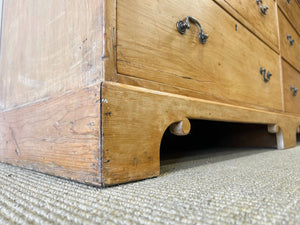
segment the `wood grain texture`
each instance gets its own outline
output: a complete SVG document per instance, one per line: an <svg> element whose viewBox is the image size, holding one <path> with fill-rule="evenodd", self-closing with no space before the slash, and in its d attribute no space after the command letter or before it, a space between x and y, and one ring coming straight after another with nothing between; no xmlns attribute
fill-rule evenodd
<svg viewBox="0 0 300 225"><path fill-rule="evenodd" d="M284 93L285 109L286 112L292 113L300 115L300 73L283 60L282 60L283 80ZM294 96L291 90L291 87L294 87L298 89L298 92L296 96Z"/></svg>
<svg viewBox="0 0 300 225"><path fill-rule="evenodd" d="M276 133L278 149L283 149L295 146L300 124L298 107L295 112L288 108L298 100L285 98L286 110L295 114L281 113L283 108L281 78L288 86L292 82L298 83L297 71L283 61L283 79L280 70L276 29L271 20L276 1L264 0L271 5L268 16L257 16L258 5L245 1L196 1L189 0L183 4L180 0L153 1L133 0L122 1L86 0L9 0L4 6L3 32L0 71L0 161L89 184L108 186L160 175L160 145L164 133L169 126L175 135L186 135L191 129L190 119L246 123L264 125L270 133ZM184 36L176 31L176 22L189 15L196 17L210 37L205 45L200 44L198 38L198 28L193 24ZM290 51L281 43L282 54L296 69L299 62L297 38L295 50ZM273 74L269 82L264 82L259 72L259 67L264 67ZM291 26L280 13L279 18L281 36ZM244 7L241 2L257 7ZM252 139L257 134L251 131ZM285 85L285 96L289 96ZM121 82L129 85L115 83Z"/></svg>
<svg viewBox="0 0 300 225"><path fill-rule="evenodd" d="M280 35L280 43L281 53L282 57L295 67L299 72L300 70L300 37L288 21L280 10L278 10L279 23ZM290 45L289 41L287 38L287 34L291 35L294 40L294 44ZM300 20L300 15L299 18Z"/></svg>
<svg viewBox="0 0 300 225"><path fill-rule="evenodd" d="M292 147L296 145L296 131L300 123L300 117L289 116L281 113L273 113L208 101L178 95L170 94L132 86L110 82L104 82L102 93L102 114L103 146L102 155L103 159L102 168L102 181L104 185L110 185L142 179L149 177L158 176L160 167L159 156L161 139L165 131L170 125L183 120L184 118L234 122L250 123L271 125L274 124L278 126L277 140L278 148L280 149Z"/></svg>
<svg viewBox="0 0 300 225"><path fill-rule="evenodd" d="M225 1L223 0L214 0L214 2L215 2L238 21L246 27L263 42L266 44L277 53L279 53L279 49L278 42L276 45L271 42L270 39L266 38L264 34L254 26L247 20L237 11L230 5ZM278 28L277 29L278 31ZM278 38L277 39L278 41Z"/></svg>
<svg viewBox="0 0 300 225"><path fill-rule="evenodd" d="M95 84L99 84L103 77L102 71L103 65L102 55L103 33L103 5L102 0L28 0L21 1L17 0L9 0L5 2L3 10L2 43L0 69L1 76L0 85L0 110L7 110L30 103L58 96L70 91Z"/></svg>
<svg viewBox="0 0 300 225"><path fill-rule="evenodd" d="M100 103L100 89L98 85L77 91L53 99L5 112L0 114L0 161L49 174L63 177L90 184L99 185L101 179L99 169L100 161L99 157Z"/></svg>
<svg viewBox="0 0 300 225"><path fill-rule="evenodd" d="M280 92L280 76L278 55L267 46L260 41L238 22L225 12L216 4L212 1L199 1L188 4L183 4L179 1L164 1L163 5L158 0L149 2L129 0L125 2L118 2L117 19L118 32L117 37L118 42L117 57L117 64L119 73L162 83L204 93L211 96L215 96L216 100L232 100L274 109L282 110L282 102ZM185 35L179 34L176 28L176 22L185 18L188 14L197 18L203 27L205 32L210 35L205 46L200 43L198 37L198 28L193 23ZM273 74L270 82L264 82L259 72L259 67L264 67ZM131 18L140 18L135 21Z"/></svg>
<svg viewBox="0 0 300 225"><path fill-rule="evenodd" d="M251 104L245 102L241 102L227 99L219 98L211 94L203 92L201 92L201 90L196 91L185 88L173 86L173 85L166 84L140 78L121 74L118 74L118 82L124 84L142 87L154 90L165 92L182 95L190 97L192 97L209 100L216 101L229 104L242 106L263 110L274 112L281 112L285 109L272 109L262 106Z"/></svg>
<svg viewBox="0 0 300 225"><path fill-rule="evenodd" d="M294 0L291 0L289 4L287 0L277 0L277 3L280 8L284 14L288 19L300 36L300 3Z"/></svg>
<svg viewBox="0 0 300 225"><path fill-rule="evenodd" d="M274 45L278 47L277 27L276 22L276 13L275 9L276 5L274 1L275 0L265 0L263 1L263 5L269 7L269 8L266 15L263 14L260 9L255 0L242 0L238 1L234 0L226 0L224 1L231 5L243 18L244 18L264 36L264 38L269 39Z"/></svg>
<svg viewBox="0 0 300 225"><path fill-rule="evenodd" d="M107 1L103 1L104 5L104 25L103 27L104 31L103 35L104 39L104 49L103 47L104 52L103 54L104 66L103 71L104 69L104 79L107 81L117 81L117 74L116 53L116 35L117 31L116 22L116 18L117 4L116 0L105 0Z"/></svg>

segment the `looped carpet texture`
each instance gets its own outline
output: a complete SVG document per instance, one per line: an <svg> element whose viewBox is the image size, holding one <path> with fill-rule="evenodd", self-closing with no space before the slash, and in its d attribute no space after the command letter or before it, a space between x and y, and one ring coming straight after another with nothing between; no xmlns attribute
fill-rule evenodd
<svg viewBox="0 0 300 225"><path fill-rule="evenodd" d="M108 188L97 188L4 164L0 164L0 224L300 224L300 147L285 150L263 149L213 149L180 158L163 161L161 167L161 176L155 178Z"/></svg>

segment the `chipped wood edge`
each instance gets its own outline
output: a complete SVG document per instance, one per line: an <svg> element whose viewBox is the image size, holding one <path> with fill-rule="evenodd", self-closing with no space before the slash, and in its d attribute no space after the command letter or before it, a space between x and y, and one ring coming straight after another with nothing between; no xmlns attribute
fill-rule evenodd
<svg viewBox="0 0 300 225"><path fill-rule="evenodd" d="M275 134L279 132L279 127L275 124L271 124L273 125L268 125L268 132L272 134Z"/></svg>
<svg viewBox="0 0 300 225"><path fill-rule="evenodd" d="M268 132L272 134L276 134L277 148L280 149L284 149L284 139L282 131L279 127L278 125L274 124L270 125L268 125Z"/></svg>
<svg viewBox="0 0 300 225"><path fill-rule="evenodd" d="M171 133L178 136L184 136L188 134L189 134L190 130L191 130L191 126L190 121L186 118L184 118L184 119L178 122L174 122L176 123L171 124L170 128L169 128Z"/></svg>
<svg viewBox="0 0 300 225"><path fill-rule="evenodd" d="M280 128L277 134L276 132L277 147L278 149L283 150L284 148L285 142L284 144L284 139L283 134L281 129Z"/></svg>
<svg viewBox="0 0 300 225"><path fill-rule="evenodd" d="M265 124L271 133L276 133L278 149L284 149L296 146L296 131L300 124L300 117L242 107L173 94L151 90L139 87L109 82L104 82L102 91L105 101L102 106L103 146L103 153L102 176L104 186L107 186L158 176L160 171L160 159L159 161L161 139L165 131L170 125L175 123L177 128L181 124L177 122L184 120L182 118L246 123ZM174 133L182 134L181 128Z"/></svg>

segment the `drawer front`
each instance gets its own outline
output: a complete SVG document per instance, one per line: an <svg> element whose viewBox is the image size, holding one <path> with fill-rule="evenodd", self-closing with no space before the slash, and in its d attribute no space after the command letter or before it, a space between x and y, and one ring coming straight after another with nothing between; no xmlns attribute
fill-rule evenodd
<svg viewBox="0 0 300 225"><path fill-rule="evenodd" d="M300 35L300 8L299 3L296 2L296 0L278 0L278 4L280 8L284 13L285 15L293 25L294 27L298 32Z"/></svg>
<svg viewBox="0 0 300 225"><path fill-rule="evenodd" d="M276 13L275 9L276 6L274 0L263 0L257 4L257 0L226 0L227 4L228 3L238 12L256 29L265 37L263 38L269 39L272 43L278 47L278 33L276 19ZM265 15L263 12L264 6L268 7Z"/></svg>
<svg viewBox="0 0 300 225"><path fill-rule="evenodd" d="M296 68L300 71L300 38L299 36L284 16L279 10L278 12L279 21L280 35L280 45L282 56L288 61Z"/></svg>
<svg viewBox="0 0 300 225"><path fill-rule="evenodd" d="M237 101L241 104L247 103L263 107L282 110L279 64L279 56L212 1L196 1L190 0L183 3L179 0L157 1L129 0L118 2L117 19L117 61L118 73L185 88L212 96L216 99L227 99ZM199 27L192 23L189 29L182 35L177 31L176 22L185 18L187 16L193 16L197 18L204 30L209 36L205 44L201 44L198 37ZM260 72L260 67L264 67L273 74L269 82L265 82Z"/></svg>
<svg viewBox="0 0 300 225"><path fill-rule="evenodd" d="M284 95L284 99L285 111L291 113L300 114L300 73L283 60L282 62L283 78Z"/></svg>

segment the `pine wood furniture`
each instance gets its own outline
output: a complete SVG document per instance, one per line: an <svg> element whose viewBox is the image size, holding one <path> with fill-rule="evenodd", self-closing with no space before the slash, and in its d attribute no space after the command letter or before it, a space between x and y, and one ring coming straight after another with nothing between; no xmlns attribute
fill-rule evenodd
<svg viewBox="0 0 300 225"><path fill-rule="evenodd" d="M136 0L77 0L4 0L2 22L1 49L0 111L0 161L89 184L107 186L157 176L160 170L160 143L165 130L169 128L174 135L186 135L191 131L189 119L265 124L269 132L276 134L278 149L284 149L296 146L296 134L300 129L300 105L298 89L300 85L300 4L295 0L226 0L202 1L156 0L152 1Z"/></svg>

